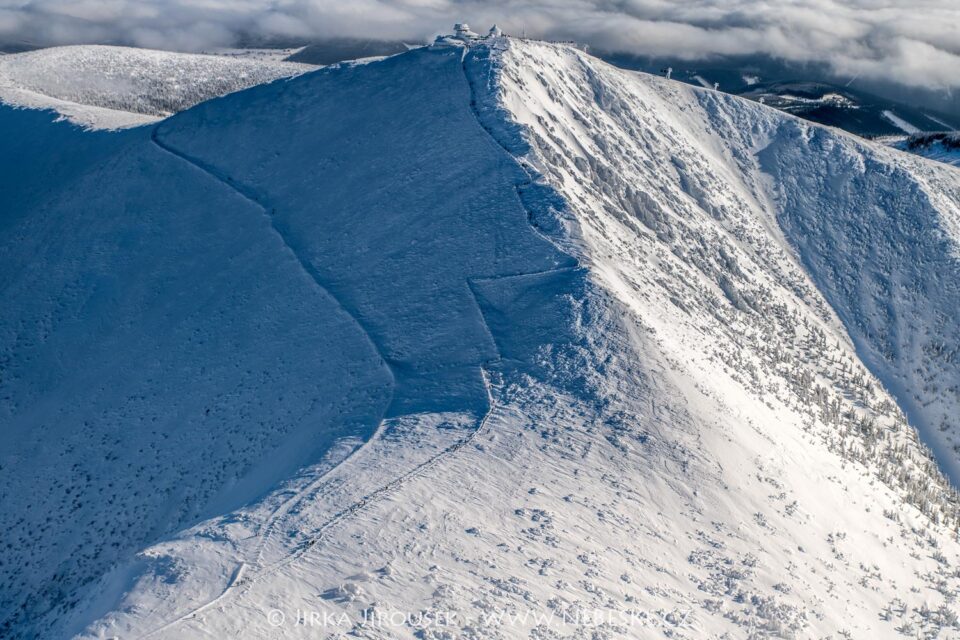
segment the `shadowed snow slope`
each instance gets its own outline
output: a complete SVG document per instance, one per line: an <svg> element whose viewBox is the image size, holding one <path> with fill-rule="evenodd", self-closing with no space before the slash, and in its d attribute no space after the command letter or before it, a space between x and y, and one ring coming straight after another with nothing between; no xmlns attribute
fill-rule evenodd
<svg viewBox="0 0 960 640"><path fill-rule="evenodd" d="M0 111L22 160L0 159L21 178L4 198L0 276L7 312L0 316L1 524L10 543L2 552L0 603L7 636L148 638L308 637L350 633L369 638L632 637L819 637L844 632L866 639L956 629L958 499L913 428L955 475L957 257L958 172L873 146L739 99L609 67L571 47L499 38L470 46L421 49L368 65L324 70L201 104L154 127L104 136L44 122L30 112ZM28 124L48 144L74 149L74 163L58 163L24 142Z"/></svg>

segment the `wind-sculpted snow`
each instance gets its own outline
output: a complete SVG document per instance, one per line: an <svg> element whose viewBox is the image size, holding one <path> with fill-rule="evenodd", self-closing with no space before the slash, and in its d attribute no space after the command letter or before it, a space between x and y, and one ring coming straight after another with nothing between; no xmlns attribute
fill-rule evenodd
<svg viewBox="0 0 960 640"><path fill-rule="evenodd" d="M791 359L787 353L762 354L777 340L797 334L796 324L815 322L836 333L836 324L824 301L795 263L771 222L779 221L818 283L856 338L881 315L875 307L846 309L861 295L883 305L893 315L911 314L914 330L903 337L913 341L924 328L941 347L917 347L914 352L952 351L960 341L942 321L921 319L923 314L943 315L960 306L952 294L956 256L949 233L960 197L960 181L947 169L925 168L907 159L901 168L889 156L846 137L713 92L697 92L624 73L547 49L566 63L559 69L548 64L531 80L519 71L533 66L517 60L503 75L509 90L503 100L530 127L534 158L587 224L582 232L583 241L614 289L628 286L625 261L654 277L671 305L688 317L697 307L722 318L737 354L714 354L720 358L744 358L743 347L751 346L773 369ZM899 361L892 358L887 368L874 370L886 381L892 371L900 371L919 400L937 404L944 430L954 427L945 416L956 413L949 394L917 388L917 367L926 375L936 373L919 360ZM868 267L874 277L899 277L898 269L912 270L905 288L921 294L913 300L900 299L889 291L873 291L861 281ZM940 181L933 190L946 196L946 209L936 210L923 187L934 176ZM829 358L839 358L840 344L836 353L794 363L812 367L811 375L830 368ZM869 408L871 392L850 381L835 389L843 395L861 396ZM784 387L798 394L794 401L809 401L808 383L785 380ZM870 327L870 343L881 344L892 327ZM648 271L642 254L660 248L655 269ZM679 269L694 271L671 284L669 262ZM770 382L747 369L758 391ZM866 225L865 215L881 215L886 224ZM842 294L836 291L830 277L844 281ZM616 260L595 256L606 251L622 256ZM640 254L630 261L621 259L624 252ZM914 441L912 430L903 428L903 437ZM813 250L820 261L811 265Z"/></svg>
<svg viewBox="0 0 960 640"><path fill-rule="evenodd" d="M960 237L956 233L960 220L960 174L925 166L918 162L892 162L889 154L856 145L820 130L806 131L798 125L773 141L759 156L762 166L773 175L780 223L829 301L834 305L856 343L861 356L896 397L904 411L937 453L941 465L957 484L960 480L960 328L956 321L960 307ZM931 192L941 196L941 202L932 201Z"/></svg>
<svg viewBox="0 0 960 640"><path fill-rule="evenodd" d="M212 55L188 54L111 46L79 45L44 49L0 57L0 101L11 105L54 110L75 123L96 129L124 128L152 122L206 100L255 85L301 74L316 67L274 60Z"/></svg>
<svg viewBox="0 0 960 640"><path fill-rule="evenodd" d="M22 209L3 229L2 283L15 311L3 317L3 392L14 454L4 459L3 512L25 551L5 552L3 568L29 566L32 582L24 588L11 568L3 592L13 635L152 638L353 636L374 638L735 637L948 637L957 627L958 499L912 427L936 447L928 417L951 412L947 393L917 383L916 366L948 378L956 341L944 316L950 308L958 191L954 170L873 147L740 99L615 69L571 47L495 37L478 44L426 48L360 67L330 69L204 103L145 132L123 132L115 149L64 140L96 161L80 172L31 154L22 175L64 177L47 199L20 185L8 197ZM84 482L45 474L82 465L102 459ZM192 503L174 493L156 458L179 474ZM88 530L114 551L86 558ZM889 294L878 285L884 272L897 279Z"/></svg>

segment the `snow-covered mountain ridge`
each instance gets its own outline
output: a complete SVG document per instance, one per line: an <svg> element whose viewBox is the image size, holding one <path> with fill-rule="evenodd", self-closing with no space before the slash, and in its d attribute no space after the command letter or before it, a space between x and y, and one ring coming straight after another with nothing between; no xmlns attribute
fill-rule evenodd
<svg viewBox="0 0 960 640"><path fill-rule="evenodd" d="M664 632L675 637L882 637L956 632L957 498L917 437L916 425L949 474L957 470L955 326L960 175L739 99L616 69L569 47L495 37L472 46L425 48L365 66L326 70L203 103L152 128L97 137L58 130L87 162L81 170L28 155L21 170L32 181L58 178L49 194L22 184L5 197L17 214L1 221L0 284L12 311L2 317L4 460L3 528L17 544L4 552L1 611L13 635L156 637L291 637L350 632L361 637L635 637ZM297 619L304 611L340 614L322 630ZM3 110L1 123L15 133L30 114ZM444 626L422 626L424 613L446 613ZM412 614L373 625L369 612Z"/></svg>

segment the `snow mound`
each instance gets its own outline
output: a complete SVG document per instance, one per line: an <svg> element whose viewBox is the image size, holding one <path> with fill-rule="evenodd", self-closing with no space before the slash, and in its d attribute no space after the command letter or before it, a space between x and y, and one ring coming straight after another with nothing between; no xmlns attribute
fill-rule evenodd
<svg viewBox="0 0 960 640"><path fill-rule="evenodd" d="M0 101L17 106L52 109L73 122L91 128L115 129L149 123L208 99L281 78L291 77L311 70L316 67L257 56L186 54L124 47L93 45L78 45L44 49L0 57Z"/></svg>
<svg viewBox="0 0 960 640"><path fill-rule="evenodd" d="M4 196L15 214L0 220L0 282L9 310L0 320L3 528L12 537L0 567L0 612L10 636L183 638L297 635L422 638L585 637L886 637L957 632L960 503L926 447L955 475L956 332L960 178L952 168L927 163L737 98L611 67L572 47L495 37L483 43L421 49L367 65L334 68L212 100L155 125L106 137L40 125L41 148L26 143L30 113L0 110L13 144L5 163L20 172ZM73 149L70 164L48 159L53 147Z"/></svg>

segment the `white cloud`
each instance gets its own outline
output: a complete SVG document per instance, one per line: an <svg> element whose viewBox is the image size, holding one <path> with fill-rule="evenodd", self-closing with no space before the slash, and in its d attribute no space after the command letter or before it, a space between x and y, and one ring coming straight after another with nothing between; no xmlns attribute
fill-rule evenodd
<svg viewBox="0 0 960 640"><path fill-rule="evenodd" d="M0 0L0 41L45 45L84 42L115 42L160 48L199 49L228 44L245 35L307 39L341 35L422 40L447 29L453 21L466 20L482 28L496 21L509 32L581 40L599 47L640 54L695 59L716 55L765 54L793 61L828 63L836 72L934 89L960 88L960 3L955 0L176 0Z"/></svg>

